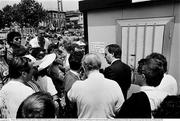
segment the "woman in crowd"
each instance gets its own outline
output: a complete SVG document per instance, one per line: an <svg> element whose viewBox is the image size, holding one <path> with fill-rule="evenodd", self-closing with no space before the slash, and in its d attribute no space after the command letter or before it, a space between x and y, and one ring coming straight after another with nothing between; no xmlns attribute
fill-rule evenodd
<svg viewBox="0 0 180 121"><path fill-rule="evenodd" d="M9 67L7 63L6 56L5 58L6 54L5 41L4 39L0 40L0 90L4 84L8 81L9 69Z"/></svg>
<svg viewBox="0 0 180 121"><path fill-rule="evenodd" d="M65 58L65 54L59 49L59 45L53 44L51 44L48 48L48 53L51 54L49 53L54 53L56 54L56 58L53 62L49 67L48 70L48 74L52 79L57 91L58 91L58 95L61 97L64 92L64 81L65 69L63 66L63 62Z"/></svg>
<svg viewBox="0 0 180 121"><path fill-rule="evenodd" d="M12 57L18 56L19 56L19 57L24 55L28 52L27 51L21 44L21 34L18 32L12 31L8 33L7 36L7 42L8 46L7 51L7 59L10 60L14 58Z"/></svg>

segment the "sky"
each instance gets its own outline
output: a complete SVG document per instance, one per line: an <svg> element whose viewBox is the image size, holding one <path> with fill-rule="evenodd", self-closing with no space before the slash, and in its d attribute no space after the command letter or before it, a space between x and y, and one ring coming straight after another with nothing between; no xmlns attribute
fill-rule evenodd
<svg viewBox="0 0 180 121"><path fill-rule="evenodd" d="M63 4L63 11L76 10L78 10L78 1L81 1L79 0L62 0ZM34 0L40 3L42 3L43 7L48 10L58 10L57 4L57 0ZM0 0L0 10L3 10L1 9L7 5L7 4L12 5L16 3L17 4L22 0Z"/></svg>

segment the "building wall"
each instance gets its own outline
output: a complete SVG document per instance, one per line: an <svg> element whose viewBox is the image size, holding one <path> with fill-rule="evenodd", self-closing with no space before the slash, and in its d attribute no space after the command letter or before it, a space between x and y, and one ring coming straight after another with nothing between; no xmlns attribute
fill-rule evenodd
<svg viewBox="0 0 180 121"><path fill-rule="evenodd" d="M180 71L180 3L179 3L175 5L174 9L174 13L173 13L175 17L175 26L174 31L172 44L171 49L171 56L169 68L169 73L171 74L177 79L179 87L180 87L180 74L179 75ZM179 94L180 92L180 88L179 89Z"/></svg>
<svg viewBox="0 0 180 121"><path fill-rule="evenodd" d="M112 43L116 43L116 21L119 19L125 19L144 18L165 17L174 16L175 18L175 23L171 48L170 61L169 63L168 61L169 67L169 73L175 77L178 82L180 88L180 73L179 75L180 69L180 41L179 43L180 37L180 33L179 35L180 29L180 3L174 3L176 4L155 5L151 6L139 7L130 7L115 9L108 9L92 11L88 12L87 16L88 26L88 31L89 51L93 52L97 49L94 49L96 45L92 45L94 42L101 48L106 45ZM100 54L98 55L100 55L103 62L103 68L107 66L107 64L104 58L104 55Z"/></svg>

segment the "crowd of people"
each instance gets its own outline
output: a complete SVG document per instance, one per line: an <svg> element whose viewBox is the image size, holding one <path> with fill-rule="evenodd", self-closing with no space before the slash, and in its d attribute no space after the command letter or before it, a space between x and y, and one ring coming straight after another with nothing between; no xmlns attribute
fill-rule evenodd
<svg viewBox="0 0 180 121"><path fill-rule="evenodd" d="M167 61L164 55L157 53L152 53L138 62L138 66L135 72L132 72L132 70L128 65L121 61L121 57L122 51L120 46L116 44L110 44L105 47L105 58L109 66L104 69L101 68L102 63L100 57L94 53L86 53L85 49L87 45L82 39L70 39L66 36L58 38L56 37L49 39L45 37L45 30L39 27L37 36L27 41L26 46L23 46L21 40L21 33L13 31L9 32L6 39L0 40L0 117L3 118L84 118L103 119L126 118L180 118L180 113L178 103L179 103L178 88L177 83L174 77L167 73ZM139 85L139 90L134 92L128 97L128 93L131 88L132 82L137 85Z"/></svg>

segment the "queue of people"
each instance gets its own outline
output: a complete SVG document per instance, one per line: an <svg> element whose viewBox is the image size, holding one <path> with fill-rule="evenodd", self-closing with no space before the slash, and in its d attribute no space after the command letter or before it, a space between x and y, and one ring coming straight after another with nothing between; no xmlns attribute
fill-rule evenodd
<svg viewBox="0 0 180 121"><path fill-rule="evenodd" d="M133 83L139 86L139 90L127 96L132 84L132 70L128 65L121 61L121 57L122 51L119 45L115 44L110 44L105 47L105 58L109 66L103 70L101 66L102 64L101 60L97 54L93 53L85 53L84 49L86 44L81 41L70 41L62 38L55 43L47 38L45 38L45 31L41 28L39 28L37 36L29 41L27 47L21 46L21 35L17 32L9 32L6 40L0 40L0 104L0 118L68 118L103 119L126 118L180 118L180 114L178 110L175 114L174 111L179 109L178 105L179 100L177 83L174 77L167 73L167 60L161 53L153 53L138 61L137 73L134 73Z"/></svg>

